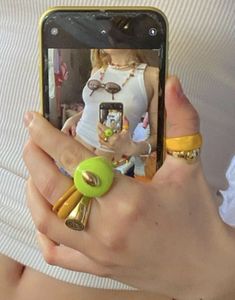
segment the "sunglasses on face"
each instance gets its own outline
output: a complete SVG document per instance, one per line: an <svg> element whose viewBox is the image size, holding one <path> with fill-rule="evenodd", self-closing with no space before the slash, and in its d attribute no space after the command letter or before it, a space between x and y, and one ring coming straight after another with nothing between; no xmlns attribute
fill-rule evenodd
<svg viewBox="0 0 235 300"><path fill-rule="evenodd" d="M87 85L90 90L92 90L91 94L90 92L90 97L94 92L100 88L104 88L107 92L112 94L112 100L114 100L114 94L119 92L121 89L120 85L117 84L113 82L102 83L98 80L91 79L93 80L88 81Z"/></svg>

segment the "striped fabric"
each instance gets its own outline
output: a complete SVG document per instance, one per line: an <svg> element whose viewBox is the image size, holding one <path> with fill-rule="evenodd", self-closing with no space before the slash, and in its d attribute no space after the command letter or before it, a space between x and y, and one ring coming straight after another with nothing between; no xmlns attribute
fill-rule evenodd
<svg viewBox="0 0 235 300"><path fill-rule="evenodd" d="M27 138L27 133L22 124L23 115L26 110L39 110L38 37L38 18L49 7L57 5L136 5L156 6L163 10L169 19L170 33L169 70L171 74L177 74L181 79L185 91L199 112L201 120L201 129L205 139L202 157L205 171L210 183L217 188L226 188L225 171L235 151L235 141L234 137L235 127L235 68L234 52L235 48L234 29L234 0L228 0L155 0L129 0L105 0L101 1L89 0L48 1L44 0L0 0L0 252L13 258L18 261L46 274L65 281L85 286L112 289L130 289L130 287L115 281L85 274L70 271L47 265L44 261L38 249L35 239L35 230L26 206L24 189L27 172L22 159L23 146Z"/></svg>

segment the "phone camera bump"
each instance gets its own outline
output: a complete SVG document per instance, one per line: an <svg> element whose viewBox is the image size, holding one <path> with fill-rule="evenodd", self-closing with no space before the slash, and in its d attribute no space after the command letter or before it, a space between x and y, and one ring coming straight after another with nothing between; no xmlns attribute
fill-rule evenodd
<svg viewBox="0 0 235 300"><path fill-rule="evenodd" d="M149 35L152 36L156 36L157 34L157 29L155 28L150 28L149 31Z"/></svg>
<svg viewBox="0 0 235 300"><path fill-rule="evenodd" d="M58 35L59 31L57 27L53 27L53 29L52 27L50 31L51 35L55 36Z"/></svg>

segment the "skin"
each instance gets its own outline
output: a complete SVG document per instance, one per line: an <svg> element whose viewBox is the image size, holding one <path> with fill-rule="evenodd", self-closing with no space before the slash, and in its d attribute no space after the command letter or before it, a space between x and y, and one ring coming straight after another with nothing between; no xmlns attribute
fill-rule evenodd
<svg viewBox="0 0 235 300"><path fill-rule="evenodd" d="M81 160L92 155L86 149L54 128L35 112L26 115L25 122L30 134L30 140L24 150L24 159L31 175L27 187L28 205L39 234L39 241L45 260L50 264L116 279L146 291L156 293L155 299L160 299L157 295L162 294L184 300L209 299L234 299L235 295L234 283L235 273L235 235L233 230L222 222L219 216L214 197L204 177L200 161L190 165L184 160L167 156L163 166L149 183L141 183L131 178L117 176L111 190L102 198L93 200L92 208L87 229L81 232L69 230L51 211L51 206L67 189L71 184L71 180L59 172L51 157L72 171ZM199 131L199 124L197 114L183 93L177 78L170 78L166 85L167 137L189 135ZM48 176L45 181L45 171Z"/></svg>
<svg viewBox="0 0 235 300"><path fill-rule="evenodd" d="M117 300L121 299L130 300L136 299L137 300L156 300L156 295L150 292L138 292L116 291L82 287L57 280L51 277L47 276L21 264L3 255L0 255L0 277L1 299L14 300L33 300L52 299L63 300L67 299L74 300L90 300L94 299L107 300ZM169 298L160 295L157 300L168 300Z"/></svg>
<svg viewBox="0 0 235 300"><path fill-rule="evenodd" d="M26 146L24 157L31 175L28 185L28 201L35 224L40 234L40 242L46 261L51 264L108 277L120 280L137 287L146 290L178 297L182 299L217 299L224 299L230 293L234 293L231 280L234 276L234 268L231 264L234 259L234 232L220 220L211 190L203 175L200 162L190 165L183 160L167 157L164 165L155 176L150 184L142 184L130 178L118 177L109 193L101 199L94 200L87 230L79 233L67 229L61 221L51 211L48 202L52 204L70 185L69 179L60 174L45 152L72 171L80 161L91 154L63 136L36 114L32 114L33 119L28 126L32 141ZM174 78L169 80L166 89L166 93L168 124L167 133L170 137L191 134L199 131L198 116L180 89L179 82ZM39 161L44 173L50 174L49 182L42 182L42 174L35 170L34 160ZM63 145L57 148L55 153L55 145ZM47 135L43 134L47 129ZM109 213L115 210L115 214Z"/></svg>
<svg viewBox="0 0 235 300"><path fill-rule="evenodd" d="M114 134L113 136L109 138L107 142L104 141L104 130L107 128L101 124L97 124L97 128L99 136L99 140L100 144L111 149L115 151L116 155L116 160L119 160L122 155L126 155L128 156L135 155L144 154L148 153L148 143L150 143L153 151L155 150L156 146L157 124L157 113L158 91L158 85L155 83L158 82L159 72L159 68L151 67L147 66L144 75L144 79L147 96L148 100L149 98L148 108L150 129L151 135L146 142L133 142L130 134L128 130L124 129L119 133ZM133 54L131 50L113 49L106 49L105 52L110 55L113 64L126 65L129 61L133 60ZM62 131L69 135L76 136L75 128L78 121L80 120L81 114L80 116L76 115L67 120L63 127ZM107 153L97 149L96 154L99 155L107 155ZM98 70L97 68L94 68L91 73L92 74ZM86 148L90 149L89 144ZM113 158L113 155L110 157ZM80 142L79 137L78 140Z"/></svg>

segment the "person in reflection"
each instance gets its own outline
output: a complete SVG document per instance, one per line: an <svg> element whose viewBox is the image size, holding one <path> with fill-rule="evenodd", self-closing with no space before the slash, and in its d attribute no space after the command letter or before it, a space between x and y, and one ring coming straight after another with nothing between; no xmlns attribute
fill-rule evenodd
<svg viewBox="0 0 235 300"><path fill-rule="evenodd" d="M122 158L127 158L133 156L145 155L146 156L156 149L157 139L157 118L158 96L159 68L147 65L143 50L123 49L93 49L91 52L92 71L91 76L83 90L83 98L85 105L83 112L75 115L67 120L63 126L62 131L69 135L73 136L90 150L94 152L98 155L104 155L112 160L118 161L122 161ZM110 138L105 137L105 132L106 126L99 122L99 105L104 102L115 102L122 103L124 109L123 127L121 131L113 134ZM144 141L134 141L132 137L134 131L140 120L142 115L148 111L150 130L150 136Z"/></svg>

